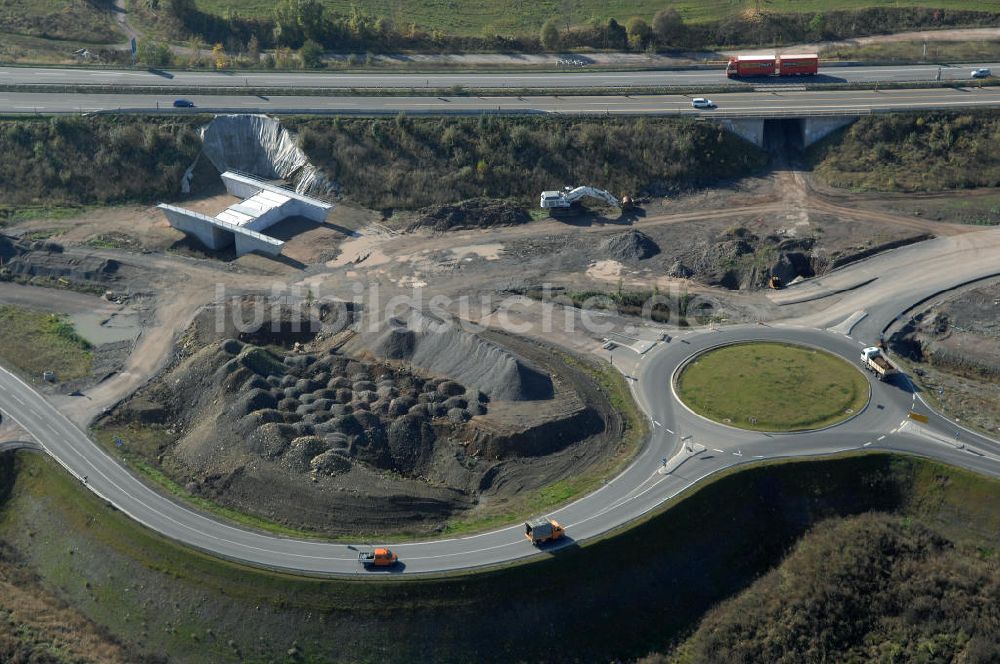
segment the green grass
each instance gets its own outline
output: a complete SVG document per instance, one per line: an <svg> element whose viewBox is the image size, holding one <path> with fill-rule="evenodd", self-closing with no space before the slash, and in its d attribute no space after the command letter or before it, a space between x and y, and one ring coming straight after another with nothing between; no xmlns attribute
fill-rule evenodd
<svg viewBox="0 0 1000 664"><path fill-rule="evenodd" d="M515 0L503 3L486 0L463 0L459 2L443 0L369 0L362 2L347 0L324 0L323 4L331 10L347 15L354 6L370 14L390 18L398 25L413 23L428 29L438 29L447 34L476 36L484 34L538 35L542 24L549 18L565 16L567 3L560 0ZM583 23L592 18L604 19L615 18L622 22L635 15L650 20L656 12L667 7L677 8L687 23L697 23L719 20L739 13L755 5L751 0L674 0L668 3L661 0L578 0L570 3L569 19L574 25ZM989 11L1000 11L1000 0L936 0L932 3L919 0L839 0L834 6L822 0L771 0L764 5L768 11L782 13L801 13L822 12L834 9L860 9L872 7L927 7ZM236 9L244 16L270 16L274 3L269 0L197 0L199 9L222 16L229 10Z"/></svg>
<svg viewBox="0 0 1000 664"><path fill-rule="evenodd" d="M0 227L38 219L47 219L56 220L70 218L77 216L83 212L85 208L81 206L23 206L7 207L0 205Z"/></svg>
<svg viewBox="0 0 1000 664"><path fill-rule="evenodd" d="M44 371L51 370L55 372L58 380L64 381L84 377L90 373L92 360L90 345L76 334L71 323L60 316L30 309L5 305L0 306L0 357L5 365L12 366L27 376L40 380Z"/></svg>
<svg viewBox="0 0 1000 664"><path fill-rule="evenodd" d="M927 42L925 51L925 43L921 41L897 42L833 48L822 51L822 57L849 60L910 63L915 62L944 63L993 61L1000 58L1000 41L993 40L977 41L970 40L959 42ZM970 70L962 70L963 77L967 77Z"/></svg>
<svg viewBox="0 0 1000 664"><path fill-rule="evenodd" d="M0 0L0 31L59 40L83 40L93 43L119 43L125 41L125 37L115 29L110 14L111 0Z"/></svg>
<svg viewBox="0 0 1000 664"><path fill-rule="evenodd" d="M1000 517L1000 482L922 459L869 452L829 459L770 462L721 474L674 499L627 530L553 556L536 564L440 578L383 579L379 583L301 578L225 562L167 541L107 506L45 457L19 453L14 484L0 472L0 495L12 488L11 497L0 506L0 537L18 553L21 564L39 574L44 583L126 642L142 641L147 651L168 652L179 661L284 661L291 642L299 642L305 661L386 661L426 660L431 651L436 661L530 661L534 642L557 642L566 659L583 661L631 659L664 647L690 632L705 611L775 566L808 530L826 518L884 510L955 534L956 541L995 551ZM638 604L652 619L636 621L633 614Z"/></svg>
<svg viewBox="0 0 1000 664"><path fill-rule="evenodd" d="M684 403L697 413L710 419L741 428L762 431L791 431L825 427L851 417L864 407L869 397L869 385L866 376L848 362L827 352L802 346L770 342L753 342L736 344L708 351L691 361L677 378L677 392Z"/></svg>

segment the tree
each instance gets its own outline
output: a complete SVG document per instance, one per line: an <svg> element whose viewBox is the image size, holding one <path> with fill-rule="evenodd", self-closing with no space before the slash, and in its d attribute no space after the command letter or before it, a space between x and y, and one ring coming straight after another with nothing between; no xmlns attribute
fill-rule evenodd
<svg viewBox="0 0 1000 664"><path fill-rule="evenodd" d="M671 45L675 45L683 38L685 31L684 19L676 9L668 8L655 13L652 25L652 30L660 44L664 46Z"/></svg>
<svg viewBox="0 0 1000 664"><path fill-rule="evenodd" d="M826 34L826 23L825 16L821 13L817 12L809 22L808 27L811 34L817 38L824 38Z"/></svg>
<svg viewBox="0 0 1000 664"><path fill-rule="evenodd" d="M648 23L643 19L639 17L633 17L628 20L626 26L628 37L629 46L636 50L642 50L650 41L652 32Z"/></svg>
<svg viewBox="0 0 1000 664"><path fill-rule="evenodd" d="M305 41L299 52L299 55L305 68L320 68L323 64L323 50L322 45L311 39Z"/></svg>
<svg viewBox="0 0 1000 664"><path fill-rule="evenodd" d="M556 18L549 18L543 25L541 31L540 38L543 48L551 51L559 48L560 36Z"/></svg>
<svg viewBox="0 0 1000 664"><path fill-rule="evenodd" d="M212 64L215 69L225 69L229 64L228 57L222 44L217 42L212 49Z"/></svg>
<svg viewBox="0 0 1000 664"><path fill-rule="evenodd" d="M170 49L166 44L152 40L143 39L137 43L137 61L148 66L160 67L169 66L173 60L173 55Z"/></svg>
<svg viewBox="0 0 1000 664"><path fill-rule="evenodd" d="M246 45L246 53L252 64L257 65L260 60L260 44L256 34L252 34Z"/></svg>
<svg viewBox="0 0 1000 664"><path fill-rule="evenodd" d="M622 26L613 18L609 18L607 22L606 29L608 48L619 50L624 50L627 44L627 30Z"/></svg>

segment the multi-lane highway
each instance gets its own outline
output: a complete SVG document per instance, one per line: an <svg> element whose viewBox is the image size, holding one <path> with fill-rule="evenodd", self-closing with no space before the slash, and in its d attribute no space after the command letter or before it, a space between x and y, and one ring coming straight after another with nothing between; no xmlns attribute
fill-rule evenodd
<svg viewBox="0 0 1000 664"><path fill-rule="evenodd" d="M705 118L736 116L742 117L782 115L851 114L928 109L990 108L1000 106L1000 87L923 89L807 91L793 89L719 94L711 96L719 107L711 110L696 110L691 107L691 97L682 95L576 96L461 96L439 97L412 96L279 96L233 95L184 95L197 105L192 109L173 109L171 95L0 92L0 112L27 113L89 113L105 111L211 113L242 112L278 114L298 113L411 114L474 114L488 112L519 113L695 115Z"/></svg>
<svg viewBox="0 0 1000 664"><path fill-rule="evenodd" d="M773 79L744 81L726 79L722 65L681 70L615 71L592 72L570 71L527 73L514 71L486 73L466 72L444 73L383 73L375 71L345 73L307 72L168 71L156 69L108 69L0 67L0 85L84 85L191 88L249 87L274 89L287 88L328 88L351 89L420 88L445 89L454 87L498 89L581 89L585 88L674 87L730 85L737 88L765 84L796 84L806 80ZM1000 71L1000 62L955 65L838 66L821 64L821 74L807 80L820 83L858 83L969 80L972 68L985 67Z"/></svg>
<svg viewBox="0 0 1000 664"><path fill-rule="evenodd" d="M760 434L734 429L704 420L678 403L671 388L674 371L690 356L721 343L751 339L779 340L818 346L856 363L861 347L876 340L869 336L897 314L886 309L870 317L848 316L846 326L837 313L829 313L816 325L737 326L686 332L660 343L640 357L631 375L634 394L652 422L652 439L624 472L595 492L551 514L567 527L571 542L590 539L632 521L720 470L761 459L828 454L849 450L890 449L921 455L1000 477L1000 443L963 429L931 411L904 377L891 384L872 382L870 405L848 422L823 431L795 434ZM193 510L151 489L103 450L36 391L7 371L0 370L0 410L39 441L47 452L94 491L129 516L168 537L219 556L283 570L320 574L361 574L356 561L357 547L341 543L300 540L246 530ZM404 563L394 571L405 574L442 572L513 561L537 555L524 539L518 523L505 528L467 537L394 545ZM904 291L905 298L881 298L904 309L964 276L958 270ZM929 417L924 425L907 416L912 410ZM867 318L869 325L854 324Z"/></svg>

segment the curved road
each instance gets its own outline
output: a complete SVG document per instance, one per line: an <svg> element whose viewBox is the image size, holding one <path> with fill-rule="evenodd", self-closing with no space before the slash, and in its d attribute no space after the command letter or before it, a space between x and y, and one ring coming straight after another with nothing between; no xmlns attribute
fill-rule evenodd
<svg viewBox="0 0 1000 664"><path fill-rule="evenodd" d="M938 80L949 81L969 80L972 68L986 67L1000 71L1000 62L958 65L929 65L852 66L821 64L821 74L809 79L768 79L745 81L727 79L722 66L672 70L604 71L600 72L572 71L525 73L516 71L485 73L466 72L444 73L384 73L373 71L350 73L307 72L169 71L157 69L106 69L19 67L0 67L0 85L65 85L162 86L168 88L221 87L362 89L415 88L447 89L456 86L471 88L541 89L717 86L726 84L740 89L760 85L793 85L807 82L818 83L928 82Z"/></svg>
<svg viewBox="0 0 1000 664"><path fill-rule="evenodd" d="M922 405L904 378L897 384L872 383L872 400L866 409L848 422L827 430L804 434L761 434L737 430L708 422L675 402L670 385L672 372L687 358L705 348L732 341L751 339L779 340L815 345L854 361L863 343L841 333L798 327L756 325L689 332L657 345L640 363L633 385L637 398L653 422L651 440L624 472L595 492L551 514L566 526L570 537L562 546L597 536L633 520L720 470L761 459L827 454L860 449L890 449L922 455L1000 477L1000 443L959 428ZM89 488L134 519L168 537L219 556L271 568L317 574L359 574L356 547L338 543L299 540L246 530L205 516L152 490L101 449L31 387L6 371L0 370L0 409L37 438L48 453L78 478L86 477ZM507 528L467 537L393 545L403 563L395 572L407 574L441 572L502 563L538 555L524 539L519 524ZM910 408L928 415L930 423L921 426L906 419ZM699 452L688 455L686 446ZM664 469L663 458L672 459Z"/></svg>

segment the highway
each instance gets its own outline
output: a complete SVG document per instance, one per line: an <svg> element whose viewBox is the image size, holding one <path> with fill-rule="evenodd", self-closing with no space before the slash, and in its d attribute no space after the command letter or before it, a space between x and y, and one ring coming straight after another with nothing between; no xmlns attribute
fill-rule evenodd
<svg viewBox="0 0 1000 664"><path fill-rule="evenodd" d="M712 110L696 110L691 107L691 97L682 95L536 96L462 96L440 97L412 96L276 96L236 95L184 95L197 105L192 109L174 109L171 95L0 92L0 113L93 113L97 112L246 113L291 114L295 113L364 114L477 114L486 112L503 113L688 115L705 118L789 115L860 114L908 110L1000 107L1000 87L920 89L807 91L803 90L774 90L763 92L725 93L711 96L719 107Z"/></svg>
<svg viewBox="0 0 1000 664"><path fill-rule="evenodd" d="M814 325L802 325L803 318L791 318L786 324L739 326L686 331L660 343L639 358L631 377L634 394L653 425L651 439L628 468L597 491L551 513L567 528L569 538L559 546L568 546L602 535L647 513L720 470L763 459L830 454L854 450L895 450L932 458L1000 478L1000 443L958 426L929 409L904 375L892 383L871 382L871 403L846 423L823 431L796 434L758 434L716 424L695 415L677 401L672 390L672 375L683 362L701 351L728 342L752 339L789 341L824 348L856 364L861 348L876 341L871 335L901 312L935 292L956 285L953 280L997 273L996 260L972 261L986 244L981 239L966 249L970 256L966 269L942 273L924 269L912 259L935 251L919 245L894 252L891 266L909 265L926 279L911 279L903 289L874 290L876 300L896 308L871 308L881 315L847 317L847 325L836 308L825 309ZM174 540L221 557L298 573L380 576L359 570L356 545L295 539L246 530L193 510L153 490L103 450L36 391L8 371L0 370L0 411L36 438L49 454L96 493L135 520ZM389 573L437 573L524 560L539 554L523 537L519 523L474 536L392 545L403 563ZM861 267L842 270L834 276L847 282L871 268L862 262ZM961 247L938 244L935 250L950 262ZM929 417L926 425L907 417L911 410ZM852 290L852 297L864 299L865 286ZM1000 236L992 230L974 235ZM841 304L851 311L852 299ZM809 281L800 288L808 295ZM626 347L615 352L631 353Z"/></svg>
<svg viewBox="0 0 1000 664"><path fill-rule="evenodd" d="M941 81L969 80L972 68L985 67L1000 71L1000 62L956 65L844 66L821 64L821 74L807 79L770 79L747 81L731 80L726 77L722 65L681 70L619 71L590 72L577 70L533 73L516 72L390 73L371 71L346 73L308 72L167 71L153 68L128 70L110 69L0 67L0 85L70 85L161 86L169 88L221 87L362 89L409 88L447 89L456 86L468 88L526 89L659 87L666 86L678 87L731 85L735 88L762 85L814 83L852 83L936 81L940 70Z"/></svg>

